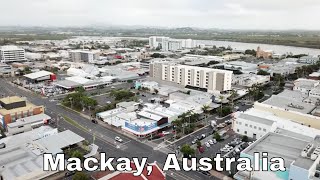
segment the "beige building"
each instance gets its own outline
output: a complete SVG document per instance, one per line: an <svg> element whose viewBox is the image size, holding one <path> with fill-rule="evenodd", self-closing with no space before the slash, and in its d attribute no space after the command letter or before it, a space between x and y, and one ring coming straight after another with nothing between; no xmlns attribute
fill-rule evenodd
<svg viewBox="0 0 320 180"><path fill-rule="evenodd" d="M150 76L157 80L167 81L176 83L182 86L190 86L200 88L207 89L208 92L218 92L222 91L231 90L232 76L233 72L224 70L214 69L199 67L182 65L173 63L168 63L156 62L150 64Z"/></svg>
<svg viewBox="0 0 320 180"><path fill-rule="evenodd" d="M307 126L317 129L320 129L320 117L317 117L310 114L306 114L301 112L296 111L285 108L277 107L267 104L266 104L255 102L254 107L256 109L273 113L276 116L283 118L289 119L294 122Z"/></svg>

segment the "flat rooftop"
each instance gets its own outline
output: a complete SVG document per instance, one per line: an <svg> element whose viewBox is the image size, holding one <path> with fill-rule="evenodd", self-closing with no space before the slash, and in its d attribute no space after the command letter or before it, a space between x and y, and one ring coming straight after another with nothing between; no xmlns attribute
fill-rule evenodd
<svg viewBox="0 0 320 180"><path fill-rule="evenodd" d="M271 126L274 122L274 121L269 119L263 118L256 116L248 114L241 113L238 117L242 119L243 119L259 123Z"/></svg>
<svg viewBox="0 0 320 180"><path fill-rule="evenodd" d="M293 99L292 97L287 97L274 95L265 101L261 103L285 109L302 113L307 114L311 113L316 107L317 106L307 103L303 102L297 99Z"/></svg>
<svg viewBox="0 0 320 180"><path fill-rule="evenodd" d="M9 127L7 128L12 128L20 126L27 124L31 124L37 122L45 120L47 120L51 119L51 117L45 114L37 114L39 115L35 115L23 118L17 119L16 122L11 123L7 125Z"/></svg>
<svg viewBox="0 0 320 180"><path fill-rule="evenodd" d="M276 157L282 157L285 161L285 167L289 167L291 163L297 159L300 155L303 148L305 148L309 141L307 141L302 137L301 139L298 133L293 137L287 136L287 135L269 132L266 135L259 139L254 143L243 151L242 152L242 153L247 154L253 156L255 152L259 152L260 153L264 152L268 152L268 156L269 158ZM292 134L296 134L293 132L292 133Z"/></svg>
<svg viewBox="0 0 320 180"><path fill-rule="evenodd" d="M0 99L0 101L4 103L5 104L9 104L17 102L25 101L25 99L17 96L10 96L12 97L8 97Z"/></svg>
<svg viewBox="0 0 320 180"><path fill-rule="evenodd" d="M13 109L8 110L3 108L1 109L0 110L0 114L4 115L9 114L11 114L17 112L27 112L29 110L34 111L32 110L36 107L40 107L28 102L26 102L26 106L25 107L21 107Z"/></svg>

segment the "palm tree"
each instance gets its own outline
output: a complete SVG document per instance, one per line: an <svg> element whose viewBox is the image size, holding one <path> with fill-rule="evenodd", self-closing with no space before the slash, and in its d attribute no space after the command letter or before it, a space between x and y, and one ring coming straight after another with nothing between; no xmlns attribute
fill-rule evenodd
<svg viewBox="0 0 320 180"><path fill-rule="evenodd" d="M221 113L222 111L223 102L222 102L224 98L224 97L220 95L219 98L219 99L221 103Z"/></svg>
<svg viewBox="0 0 320 180"><path fill-rule="evenodd" d="M201 108L205 115L205 120L207 124L207 116L209 113L209 108L211 108L207 105L203 105L202 108Z"/></svg>
<svg viewBox="0 0 320 180"><path fill-rule="evenodd" d="M298 78L302 77L303 71L301 67L296 67L295 72L296 73Z"/></svg>
<svg viewBox="0 0 320 180"><path fill-rule="evenodd" d="M231 94L229 98L231 101L232 110L234 106L234 101L235 97L239 96L238 95L237 92L233 89L232 88Z"/></svg>

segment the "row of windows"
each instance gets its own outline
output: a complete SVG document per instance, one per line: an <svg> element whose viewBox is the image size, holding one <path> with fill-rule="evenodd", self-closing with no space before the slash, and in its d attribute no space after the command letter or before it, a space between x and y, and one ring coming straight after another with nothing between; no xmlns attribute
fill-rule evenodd
<svg viewBox="0 0 320 180"><path fill-rule="evenodd" d="M249 127L255 129L257 129L261 131L262 129L265 133L266 131L266 129L264 128L259 127L247 124L246 122L245 125L247 127ZM236 121L234 122L237 124L242 125L242 122Z"/></svg>

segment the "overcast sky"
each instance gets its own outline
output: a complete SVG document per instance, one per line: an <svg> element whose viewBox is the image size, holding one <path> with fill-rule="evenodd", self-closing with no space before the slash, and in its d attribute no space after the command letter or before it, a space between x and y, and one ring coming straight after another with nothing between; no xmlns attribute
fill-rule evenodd
<svg viewBox="0 0 320 180"><path fill-rule="evenodd" d="M139 25L152 26L175 27L193 27L210 28L233 29L315 29L320 30L320 25L319 21L320 13L320 0L1 0L0 11L0 26L15 25L62 26L104 25Z"/></svg>

